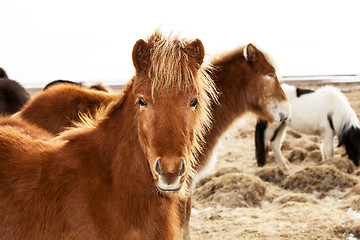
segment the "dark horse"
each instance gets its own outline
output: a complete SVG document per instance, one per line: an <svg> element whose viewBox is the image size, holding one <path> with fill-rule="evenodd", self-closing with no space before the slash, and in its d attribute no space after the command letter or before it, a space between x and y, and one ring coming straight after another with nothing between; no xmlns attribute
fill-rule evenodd
<svg viewBox="0 0 360 240"><path fill-rule="evenodd" d="M146 41L140 40L135 44L132 55L136 74L115 102L111 103L100 118L81 127L72 129L53 139L41 139L13 125L0 124L0 239L108 239L175 239L179 229L179 220L177 214L177 202L186 195L188 180L193 171L192 166L196 164L194 154L199 151L205 130L208 126L210 121L208 108L212 98L216 96L212 82L207 76L207 70L203 63L204 49L200 40L186 40L175 37L164 38L160 33L156 32Z"/></svg>
<svg viewBox="0 0 360 240"><path fill-rule="evenodd" d="M1 68L0 69L0 115L9 115L14 113L20 110L27 101L29 100L30 96L26 90L17 82L9 79L8 76L5 71Z"/></svg>

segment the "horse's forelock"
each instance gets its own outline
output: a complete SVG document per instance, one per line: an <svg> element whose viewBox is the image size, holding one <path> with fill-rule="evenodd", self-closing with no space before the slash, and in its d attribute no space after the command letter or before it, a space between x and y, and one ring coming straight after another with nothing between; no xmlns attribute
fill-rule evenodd
<svg viewBox="0 0 360 240"><path fill-rule="evenodd" d="M152 82L152 87L153 91L164 89L175 88L185 89L191 87L198 86L197 80L195 75L198 68L194 60L190 58L186 51L187 40L181 39L177 36L172 36L165 38L159 33L157 32L149 38L150 52L150 67L148 74Z"/></svg>

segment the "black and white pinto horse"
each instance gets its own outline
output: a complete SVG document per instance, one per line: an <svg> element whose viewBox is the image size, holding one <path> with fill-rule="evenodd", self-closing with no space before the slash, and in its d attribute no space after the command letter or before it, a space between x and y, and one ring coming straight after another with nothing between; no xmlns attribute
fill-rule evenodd
<svg viewBox="0 0 360 240"><path fill-rule="evenodd" d="M20 110L27 101L29 100L30 96L29 94L19 83L8 78L8 76L5 71L1 68L0 69L0 115L10 115Z"/></svg>
<svg viewBox="0 0 360 240"><path fill-rule="evenodd" d="M356 114L350 105L347 99L339 89L331 86L326 86L313 91L313 90L297 88L283 83L282 87L292 107L292 114L290 118L281 123L270 124L262 120L258 120L255 132L255 137L256 155L258 166L264 166L266 161L267 153L270 146L275 156L277 162L286 172L289 168L287 162L281 152L281 145L285 135L286 126L296 131L307 134L316 135L320 135L322 141L321 148L322 160L332 159L334 152L334 135L338 137L339 142L338 146L344 145L348 156L356 166L359 166L360 152L360 138L359 121Z"/></svg>

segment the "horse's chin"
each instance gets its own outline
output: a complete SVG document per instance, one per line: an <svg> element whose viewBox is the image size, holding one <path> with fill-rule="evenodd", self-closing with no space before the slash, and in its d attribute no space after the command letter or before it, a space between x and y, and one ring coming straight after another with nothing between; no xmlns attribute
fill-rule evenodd
<svg viewBox="0 0 360 240"><path fill-rule="evenodd" d="M286 101L276 105L272 109L272 115L273 121L267 121L272 122L279 123L288 121L288 120L291 116L292 108L291 110L291 105L287 102Z"/></svg>
<svg viewBox="0 0 360 240"><path fill-rule="evenodd" d="M283 101L281 102L275 103L271 102L268 106L268 110L267 113L269 113L264 115L266 116L263 116L264 120L265 120L271 123L276 122L274 123L284 122L291 117L291 106L289 102L287 101Z"/></svg>
<svg viewBox="0 0 360 240"><path fill-rule="evenodd" d="M159 191L160 192L166 195L172 195L177 193L180 192L183 186L183 183L179 180L181 179L180 177L174 182L170 184L166 183L163 180L162 182L161 176L157 181L156 186Z"/></svg>
<svg viewBox="0 0 360 240"><path fill-rule="evenodd" d="M159 189L160 190L163 192L177 192L181 189L182 185L180 185L176 187L169 188L165 188L162 186L157 185L157 186Z"/></svg>

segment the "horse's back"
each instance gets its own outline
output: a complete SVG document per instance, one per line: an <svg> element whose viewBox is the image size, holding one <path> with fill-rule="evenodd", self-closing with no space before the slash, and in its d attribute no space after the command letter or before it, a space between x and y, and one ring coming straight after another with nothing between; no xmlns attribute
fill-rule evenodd
<svg viewBox="0 0 360 240"><path fill-rule="evenodd" d="M12 175L19 180L30 181L37 178L36 176L41 172L44 167L46 167L48 162L55 158L55 151L66 143L65 141L57 140L53 139L53 135L30 124L9 118L0 118L0 178L4 178L3 181L0 181L0 185L4 184ZM16 184L8 181L8 185ZM0 192L4 189L0 188Z"/></svg>
<svg viewBox="0 0 360 240"><path fill-rule="evenodd" d="M67 84L58 84L52 86L35 97L25 105L23 109L20 113L20 117L54 134L57 134L62 131L67 127L73 127L73 122L77 122L81 121L79 114L81 113L94 115L99 107L103 104L107 104L113 100L114 100L117 95L101 91L86 89L75 85Z"/></svg>
<svg viewBox="0 0 360 240"><path fill-rule="evenodd" d="M343 93L339 89L332 86L324 86L313 91L309 91L302 95L296 96L296 87L284 85L284 89L292 106L292 114L291 118L288 122L288 125L293 129L308 134L321 134L326 131L331 127L328 119L330 115L334 123L336 133L338 130L340 125L345 121L352 119L353 122L357 122L356 114L355 114Z"/></svg>
<svg viewBox="0 0 360 240"><path fill-rule="evenodd" d="M324 92L329 100L327 104L331 109L328 115L332 119L336 134L339 134L339 132L344 130L344 126L346 128L353 126L356 127L360 127L359 121L356 113L353 109L345 95L337 88L332 86L325 86L325 87L318 89Z"/></svg>
<svg viewBox="0 0 360 240"><path fill-rule="evenodd" d="M0 125L0 235L0 239L51 239L51 232L56 233L58 237L66 233L66 225L63 218L64 214L62 206L66 192L66 181L62 181L59 177L62 170L58 165L51 167L50 163L56 161L56 153L54 149L64 143L56 142L51 143L46 140L39 139L35 136L30 134L24 130L18 125ZM66 239L65 237L57 239Z"/></svg>
<svg viewBox="0 0 360 240"><path fill-rule="evenodd" d="M50 149L51 147L46 136L43 138L37 133L32 134L31 130L24 128L21 124L17 124L16 121L11 121L7 122L1 119L0 124L0 172L12 173L7 171L6 170L7 166L14 170L17 167L21 168L25 165L29 165L38 166L39 163L41 163L42 155Z"/></svg>

